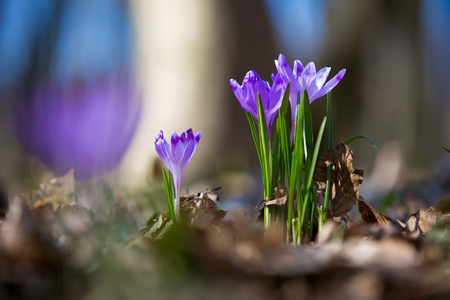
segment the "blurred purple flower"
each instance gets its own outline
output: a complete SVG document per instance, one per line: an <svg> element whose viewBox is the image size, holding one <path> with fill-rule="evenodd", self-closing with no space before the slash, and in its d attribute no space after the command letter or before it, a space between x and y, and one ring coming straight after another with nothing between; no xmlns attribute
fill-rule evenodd
<svg viewBox="0 0 450 300"><path fill-rule="evenodd" d="M179 218L180 195L182 179L187 166L197 147L201 136L201 131L200 131L194 135L192 129L190 129L178 136L176 132L174 131L171 138L170 145L168 143L164 138L163 131L155 135L155 148L160 157L172 174L175 190L175 199L174 206L176 218Z"/></svg>
<svg viewBox="0 0 450 300"><path fill-rule="evenodd" d="M275 64L278 72L284 75L285 85L289 81L291 82L290 89L290 100L292 115L292 124L294 124L295 113L295 109L297 101L297 96L300 91L300 98L303 97L305 88L307 92L311 104L314 100L323 96L332 90L342 79L347 69L342 69L339 73L326 83L325 82L332 68L328 67L323 68L317 72L315 66L314 62L309 62L305 68L299 60L294 60L293 69L287 63L284 55L280 53L278 60L275 60ZM274 78L278 75L272 74L272 78Z"/></svg>
<svg viewBox="0 0 450 300"><path fill-rule="evenodd" d="M273 121L281 105L283 97L285 92L287 79L285 79L283 74L279 73L272 78L273 82L272 87L267 81L263 81L256 72L251 70L245 76L241 86L233 79L230 80L231 87L242 108L254 116L258 121L257 104L257 94L259 93L262 103L268 128L269 136L270 136Z"/></svg>
<svg viewBox="0 0 450 300"><path fill-rule="evenodd" d="M103 175L117 166L124 155L135 133L140 117L140 107L141 103L135 92L134 85L128 78L118 77L113 79L109 77L99 79L94 82L76 81L67 86L54 82L46 82L35 87L31 92L12 104L13 113L9 115L11 124L19 140L26 149L58 173L64 173L73 168L77 179L89 179L95 176Z"/></svg>

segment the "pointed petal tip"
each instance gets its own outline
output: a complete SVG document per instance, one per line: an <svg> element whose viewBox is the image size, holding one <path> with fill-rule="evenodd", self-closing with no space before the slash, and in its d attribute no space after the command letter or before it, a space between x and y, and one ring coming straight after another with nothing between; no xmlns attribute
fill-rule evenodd
<svg viewBox="0 0 450 300"><path fill-rule="evenodd" d="M202 131L198 131L195 136L196 137L194 137L197 144L199 143L202 133Z"/></svg>
<svg viewBox="0 0 450 300"><path fill-rule="evenodd" d="M274 82L276 77L276 75L277 74L273 73L271 75L272 82Z"/></svg>
<svg viewBox="0 0 450 300"><path fill-rule="evenodd" d="M296 78L300 77L304 70L304 67L300 60L295 60L294 62L293 69L293 73L295 78Z"/></svg>
<svg viewBox="0 0 450 300"><path fill-rule="evenodd" d="M260 80L260 78L258 74L253 70L249 70L246 74L244 78L245 81L245 78L252 79L256 81L256 80Z"/></svg>
<svg viewBox="0 0 450 300"><path fill-rule="evenodd" d="M316 67L314 62L312 61L308 63L305 68L304 71L308 73L306 74L315 73L316 71Z"/></svg>
<svg viewBox="0 0 450 300"><path fill-rule="evenodd" d="M233 91L234 91L240 88L241 86L236 80L232 79L230 79L230 84Z"/></svg>
<svg viewBox="0 0 450 300"><path fill-rule="evenodd" d="M180 139L180 138L176 132L177 131L173 131L171 138L171 144L173 145L177 144Z"/></svg>
<svg viewBox="0 0 450 300"><path fill-rule="evenodd" d="M340 81L344 76L346 72L346 69L345 68L341 70L337 75L337 79Z"/></svg>
<svg viewBox="0 0 450 300"><path fill-rule="evenodd" d="M281 85L285 86L284 82L289 82L289 80L281 73L277 73L273 79L273 83L272 87L276 86Z"/></svg>
<svg viewBox="0 0 450 300"><path fill-rule="evenodd" d="M164 140L164 137L163 132L161 129L160 132L156 134L155 135L155 143L159 141L160 140Z"/></svg>

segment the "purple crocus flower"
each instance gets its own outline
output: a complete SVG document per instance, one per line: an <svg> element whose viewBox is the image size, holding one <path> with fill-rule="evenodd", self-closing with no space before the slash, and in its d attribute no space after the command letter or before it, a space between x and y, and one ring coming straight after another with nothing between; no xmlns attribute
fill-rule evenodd
<svg viewBox="0 0 450 300"><path fill-rule="evenodd" d="M305 68L299 60L294 60L293 69L287 63L284 55L280 53L278 60L275 60L275 64L278 72L284 75L285 85L289 81L291 82L290 89L290 100L292 115L292 124L294 124L295 113L295 109L297 101L297 96L300 91L300 98L303 97L305 88L307 91L310 103L331 91L342 79L347 69L342 69L339 73L326 83L325 82L332 68L328 67L323 68L317 72L314 62L309 62ZM274 78L278 75L272 74L272 78Z"/></svg>
<svg viewBox="0 0 450 300"><path fill-rule="evenodd" d="M60 175L73 168L76 179L87 179L104 174L113 169L119 164L127 149L133 137L140 119L141 98L136 95L133 82L126 76L113 76L100 78L92 82L79 80L64 84L46 81L36 85L28 92L23 94L11 104L10 123L18 139L24 147L28 151Z"/></svg>
<svg viewBox="0 0 450 300"><path fill-rule="evenodd" d="M179 219L180 194L182 179L187 166L197 147L201 136L201 131L200 131L194 135L192 129L189 129L178 136L176 132L174 131L171 138L170 145L164 138L163 131L155 135L155 148L160 157L172 174L175 190L175 199L174 206L176 219Z"/></svg>
<svg viewBox="0 0 450 300"><path fill-rule="evenodd" d="M242 108L254 116L258 121L257 104L257 94L259 93L262 103L268 128L269 136L270 136L273 121L281 105L285 90L287 80L281 72L273 76L273 85L271 86L267 81L263 81L256 72L251 70L245 76L241 86L233 79L230 80L231 87Z"/></svg>

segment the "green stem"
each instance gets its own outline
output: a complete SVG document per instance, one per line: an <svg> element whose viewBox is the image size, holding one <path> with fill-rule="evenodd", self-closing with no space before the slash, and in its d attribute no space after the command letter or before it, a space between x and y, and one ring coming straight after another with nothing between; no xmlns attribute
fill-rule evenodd
<svg viewBox="0 0 450 300"><path fill-rule="evenodd" d="M290 170L290 175L288 183L289 184L288 189L289 194L288 197L288 240L289 238L289 234L292 234L293 242L296 243L297 239L296 240L297 230L294 229L299 222L294 222L294 197L297 184L297 205L299 205L299 200L301 196L302 192L302 186L301 184L302 180L303 158L304 149L303 144L303 121L304 111L302 103L306 98L300 99L300 94L297 97L296 113L295 124L291 125L296 127L294 127L294 143L292 153L292 164Z"/></svg>
<svg viewBox="0 0 450 300"><path fill-rule="evenodd" d="M326 127L327 129L326 138L326 142L327 148L326 146L327 153L333 149L333 127L332 104L332 96L330 91L327 95L327 123ZM331 181L331 177L332 165L327 165L327 178L325 196L323 211L323 219L324 223L327 220L330 197Z"/></svg>
<svg viewBox="0 0 450 300"><path fill-rule="evenodd" d="M264 194L264 199L267 200L271 198L271 175L270 165L271 153L269 137L267 124L265 118L264 110L261 99L258 92L257 99L258 121L259 119L258 125L260 152L261 156L263 176ZM266 206L264 209L264 219L265 227L268 228L270 224L271 220L271 213L269 207Z"/></svg>
<svg viewBox="0 0 450 300"><path fill-rule="evenodd" d="M303 209L301 213L301 217L300 221L302 227L304 224L306 210L312 196L312 203L314 200L314 195L310 196L313 194L312 187L313 176L318 156L318 154L323 134L325 129L326 121L327 117L324 117L324 119L319 130L316 143L314 146L314 150L311 156L309 165L305 167L305 186L304 190L306 194L305 202L304 200L303 205ZM298 233L301 234L301 232Z"/></svg>
<svg viewBox="0 0 450 300"><path fill-rule="evenodd" d="M174 201L175 197L174 186L171 172L168 169L167 174L165 169L163 166L162 170L163 176L164 190L168 208L169 212L169 214L173 222L177 222L177 219L174 206Z"/></svg>

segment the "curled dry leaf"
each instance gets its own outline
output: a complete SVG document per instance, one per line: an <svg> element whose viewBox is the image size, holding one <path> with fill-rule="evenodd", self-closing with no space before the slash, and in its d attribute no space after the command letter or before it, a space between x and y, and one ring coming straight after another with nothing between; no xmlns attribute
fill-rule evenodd
<svg viewBox="0 0 450 300"><path fill-rule="evenodd" d="M411 235L425 235L437 222L442 221L446 221L450 220L450 214L443 214L438 211L436 211L432 206L425 211L420 209L415 213L410 215L407 220L406 225L407 232Z"/></svg>
<svg viewBox="0 0 450 300"><path fill-rule="evenodd" d="M317 163L314 175L315 186L318 192L323 196L325 196L327 176L327 165L334 165L331 175L330 205L332 216L335 217L339 217L344 215L350 211L356 204L359 197L358 185L362 184L363 178L363 170L353 169L353 153L349 146L342 142L332 150L320 157Z"/></svg>
<svg viewBox="0 0 450 300"><path fill-rule="evenodd" d="M288 197L288 191L287 187L283 185L284 186L281 186L275 187L274 199L270 200L264 200L259 203L256 207L257 208L262 204L263 204L262 209L261 207L260 212L262 211L264 207L269 206L275 205L276 206L281 206L286 204Z"/></svg>
<svg viewBox="0 0 450 300"><path fill-rule="evenodd" d="M181 211L182 219L189 223L191 226L198 227L207 227L215 224L224 218L227 213L228 212L218 209L216 204L219 199L216 195L210 194L213 191L220 189L221 188L217 188L210 191L210 190L200 193L186 197L181 197L180 201L181 205L180 209Z"/></svg>
<svg viewBox="0 0 450 300"><path fill-rule="evenodd" d="M203 192L180 198L180 207L181 219L186 223L196 228L203 229L216 224L226 216L227 212L217 208L217 202L219 199L213 192L220 189L220 187L211 190L207 190ZM143 233L144 236L153 240L159 240L167 233L170 227L174 224L170 217L168 210L164 210L160 215L154 214L149 220L147 226Z"/></svg>
<svg viewBox="0 0 450 300"><path fill-rule="evenodd" d="M398 221L399 220L392 219L384 215L379 213L372 207L366 202L361 199L359 200L358 201L358 206L362 221L365 223L373 224L377 224L381 226L386 225L390 225L397 229L398 230L403 231L403 230L405 226L402 222Z"/></svg>
<svg viewBox="0 0 450 300"><path fill-rule="evenodd" d="M359 211L361 215L362 221L366 223L376 223L380 225L387 225L392 223L392 219L384 215L379 213L373 208L363 200L358 200L358 205Z"/></svg>
<svg viewBox="0 0 450 300"><path fill-rule="evenodd" d="M274 206L276 207L285 205L288 199L288 189L286 186L282 185L282 186L275 187L274 199L263 200L259 202L255 208L256 209L258 209L261 205L257 219L258 221L263 222L264 218L264 208L267 206Z"/></svg>

